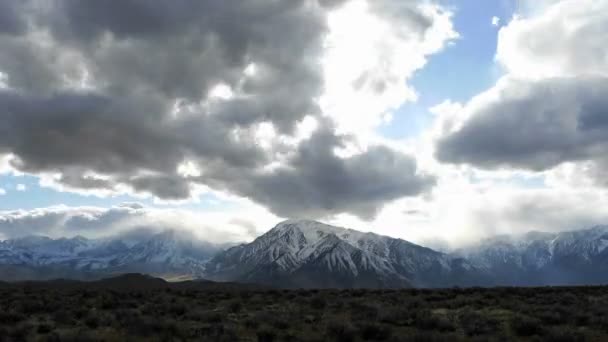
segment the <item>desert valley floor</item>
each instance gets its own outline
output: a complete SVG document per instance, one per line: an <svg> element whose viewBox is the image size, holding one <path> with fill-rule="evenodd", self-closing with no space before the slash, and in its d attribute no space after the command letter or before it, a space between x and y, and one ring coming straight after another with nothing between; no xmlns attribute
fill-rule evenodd
<svg viewBox="0 0 608 342"><path fill-rule="evenodd" d="M245 285L204 282L168 283L162 280L140 275L127 275L116 278L88 283L65 281L34 283L0 283L0 341L110 341L119 340L142 341L434 341L608 341L608 287L581 287L410 289L394 290L313 290L280 290Z"/></svg>

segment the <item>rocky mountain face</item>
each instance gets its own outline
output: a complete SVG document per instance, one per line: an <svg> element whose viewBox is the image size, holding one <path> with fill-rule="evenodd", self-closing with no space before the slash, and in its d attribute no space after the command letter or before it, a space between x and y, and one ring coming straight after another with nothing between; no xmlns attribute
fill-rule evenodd
<svg viewBox="0 0 608 342"><path fill-rule="evenodd" d="M176 231L94 240L82 237L55 239L43 237L30 237L0 242L0 280L40 280L56 278L91 279L133 272L143 273L171 279L205 279L221 281L255 283L281 287L351 288L440 287L463 286L518 286L603 284L608 283L608 226L600 226L585 230L552 234L535 232L520 236L502 236L480 242L478 245L446 254L399 239L346 229L306 220L289 220L281 223L252 242L227 249L198 239L194 235Z"/></svg>
<svg viewBox="0 0 608 342"><path fill-rule="evenodd" d="M417 286L422 287L435 287L473 284L481 277L466 260L441 253L398 239L336 227L312 221L285 221L251 243L234 247L217 255L208 263L206 275L208 279L220 281L237 281L270 284L288 287L335 287L339 288L366 287L380 288Z"/></svg>
<svg viewBox="0 0 608 342"><path fill-rule="evenodd" d="M221 247L199 240L191 234L175 231L166 231L161 233L140 235L135 241L120 238L91 240L82 237L54 239L36 236L0 242L0 280L10 280L68 278L82 279L97 278L119 273L138 272L169 278L175 277L198 278L203 275L204 265L211 257L219 252Z"/></svg>

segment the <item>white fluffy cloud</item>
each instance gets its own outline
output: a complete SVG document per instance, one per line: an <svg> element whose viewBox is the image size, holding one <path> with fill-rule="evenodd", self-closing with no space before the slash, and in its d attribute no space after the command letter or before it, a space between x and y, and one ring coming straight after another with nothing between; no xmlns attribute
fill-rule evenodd
<svg viewBox="0 0 608 342"><path fill-rule="evenodd" d="M506 69L509 74L517 78L534 79L562 77L603 76L608 76L608 47L606 43L608 22L608 1L602 0L563 0L555 1L541 12L529 17L516 17L507 25L500 30L496 58Z"/></svg>
<svg viewBox="0 0 608 342"><path fill-rule="evenodd" d="M606 180L608 141L608 102L605 95L608 89L608 48L606 43L608 28L608 0L562 0L524 3L525 11L516 16L499 31L496 62L504 68L505 74L494 86L462 104L446 101L431 110L437 115L435 125L426 138L435 142L430 149L440 163L433 166L438 176L438 183L426 207L428 212L439 215L425 215L426 220L419 220L411 225L421 227L419 237L428 234L427 241L440 236L461 243L471 242L480 237L504 233L521 233L532 230L555 231L575 229L608 222ZM428 233L433 229L440 230L441 234Z"/></svg>
<svg viewBox="0 0 608 342"><path fill-rule="evenodd" d="M493 88L479 95L466 104L456 115L445 116L440 119L444 132L438 139L437 156L441 161L453 163L464 163L487 169L511 168L538 171L550 170L570 162L593 165L579 175L593 177L601 184L606 175L601 171L607 163L605 155L608 148L608 102L605 95L608 88L608 47L605 43L608 30L608 0L563 0L553 2L541 11L529 17L516 17L507 25L500 30L496 59L508 72Z"/></svg>
<svg viewBox="0 0 608 342"><path fill-rule="evenodd" d="M491 22L492 26L499 26L500 24L500 18L496 16L494 16L491 18Z"/></svg>
<svg viewBox="0 0 608 342"><path fill-rule="evenodd" d="M417 101L417 91L407 83L416 71L424 67L429 56L442 50L448 43L459 37L453 27L450 12L431 2L379 0L371 1L357 0L347 2L329 15L328 19L329 33L325 40L326 50L323 61L325 84L325 91L321 98L321 106L324 113L336 119L338 128L348 132L365 133L381 123L390 120L390 113L406 102Z"/></svg>

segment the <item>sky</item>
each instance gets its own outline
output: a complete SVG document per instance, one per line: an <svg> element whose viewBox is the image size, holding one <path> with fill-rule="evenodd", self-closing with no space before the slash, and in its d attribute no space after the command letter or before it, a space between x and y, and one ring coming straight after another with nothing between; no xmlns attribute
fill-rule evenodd
<svg viewBox="0 0 608 342"><path fill-rule="evenodd" d="M284 219L303 218L396 237L431 246L463 246L497 234L573 230L608 223L608 157L608 0L354 0L146 1L0 0L0 240L28 235L103 237L138 228L187 229L215 242L249 241Z"/></svg>

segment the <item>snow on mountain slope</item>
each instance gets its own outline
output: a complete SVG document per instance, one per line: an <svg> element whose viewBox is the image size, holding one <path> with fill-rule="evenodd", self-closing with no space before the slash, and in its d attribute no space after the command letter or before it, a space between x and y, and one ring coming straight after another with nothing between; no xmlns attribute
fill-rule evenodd
<svg viewBox="0 0 608 342"><path fill-rule="evenodd" d="M446 255L405 241L371 233L365 233L306 220L289 220L281 223L251 243L235 247L221 253L211 260L207 268L207 277L214 280L248 281L279 284L283 286L332 287L393 287L416 286L450 286L453 259Z"/></svg>
<svg viewBox="0 0 608 342"><path fill-rule="evenodd" d="M558 233L542 233L534 232L519 236L499 237L483 241L475 246L457 251L454 254L467 259L471 264L492 274L498 283L504 283L516 285L534 285L585 284L608 283L608 277L603 270L608 270L608 226L597 226L590 229Z"/></svg>
<svg viewBox="0 0 608 342"><path fill-rule="evenodd" d="M36 236L0 242L0 279L47 279L59 277L87 279L119 273L135 272L167 277L207 278L211 280L249 282L288 287L332 287L336 288L359 287L379 288L416 286L425 287L518 285L567 285L608 283L608 226L598 226L591 229L559 233L533 232L518 236L499 236L481 242L477 245L448 254L442 253L399 239L337 227L307 220L290 220L281 223L252 242L227 249L199 240L196 236L179 231L167 231L156 234L145 231L109 239L90 240L82 237L54 239Z"/></svg>
<svg viewBox="0 0 608 342"><path fill-rule="evenodd" d="M161 233L144 235L140 236L138 242L126 244L120 238L91 240L82 237L54 239L36 236L0 242L0 264L33 268L48 268L61 269L63 274L69 271L75 273L117 273L131 271L147 273L162 276L189 276L193 278L200 277L204 270L204 263L222 248L196 238L193 234L175 231L166 231Z"/></svg>

